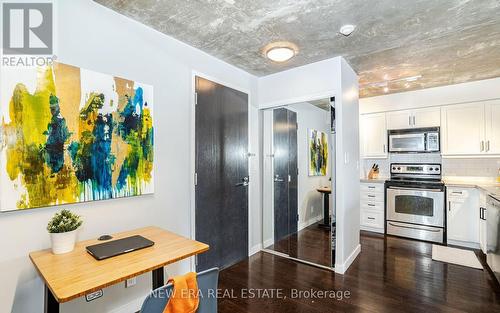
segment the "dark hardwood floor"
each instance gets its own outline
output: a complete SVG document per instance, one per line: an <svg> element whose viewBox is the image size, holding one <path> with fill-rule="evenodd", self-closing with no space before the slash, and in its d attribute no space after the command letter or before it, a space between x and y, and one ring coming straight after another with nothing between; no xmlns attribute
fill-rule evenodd
<svg viewBox="0 0 500 313"><path fill-rule="evenodd" d="M486 271L433 261L431 257L432 244L367 233L361 233L361 252L344 276L266 253L260 252L246 260L224 270L220 274L219 287L226 296L219 298L219 312L226 313L249 312L253 313L276 312L282 313L299 312L317 313L322 312L500 312L500 289ZM305 297L291 298L293 289L306 291L313 290L323 290L348 291L351 295L342 294L343 298L333 299L327 297L313 299ZM262 288L268 288L267 296L271 293L270 289L279 289L281 297L251 297L248 288L253 288L254 295Z"/></svg>
<svg viewBox="0 0 500 313"><path fill-rule="evenodd" d="M299 231L298 233L290 235L267 248L268 249L287 254L291 257L303 260L317 264L330 267L331 265L330 230L317 226L321 223L318 222L307 227Z"/></svg>

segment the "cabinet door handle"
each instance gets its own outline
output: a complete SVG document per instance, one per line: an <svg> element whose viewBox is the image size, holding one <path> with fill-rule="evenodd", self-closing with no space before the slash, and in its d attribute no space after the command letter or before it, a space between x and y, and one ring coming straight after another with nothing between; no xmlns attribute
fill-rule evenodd
<svg viewBox="0 0 500 313"><path fill-rule="evenodd" d="M409 126L413 125L412 124L411 119L413 117L409 116Z"/></svg>
<svg viewBox="0 0 500 313"><path fill-rule="evenodd" d="M451 212L451 201L449 201L448 206L448 211Z"/></svg>
<svg viewBox="0 0 500 313"><path fill-rule="evenodd" d="M489 152L490 148L490 142L488 139L486 142L486 152Z"/></svg>
<svg viewBox="0 0 500 313"><path fill-rule="evenodd" d="M383 148L383 152L386 153L386 146L384 143Z"/></svg>
<svg viewBox="0 0 500 313"><path fill-rule="evenodd" d="M483 152L484 150L484 141L481 141L480 146L480 152Z"/></svg>
<svg viewBox="0 0 500 313"><path fill-rule="evenodd" d="M371 220L375 220L375 218L371 217L367 217L367 219Z"/></svg>
<svg viewBox="0 0 500 313"><path fill-rule="evenodd" d="M416 124L416 118L417 117L413 116L413 126L417 125Z"/></svg>

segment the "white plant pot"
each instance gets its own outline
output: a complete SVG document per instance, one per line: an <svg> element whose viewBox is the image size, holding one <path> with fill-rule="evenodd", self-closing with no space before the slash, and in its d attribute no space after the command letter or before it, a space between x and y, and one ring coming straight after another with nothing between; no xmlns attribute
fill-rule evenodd
<svg viewBox="0 0 500 313"><path fill-rule="evenodd" d="M62 254L70 252L74 249L76 238L77 230L61 233L52 233L50 234L52 246L52 252L55 254Z"/></svg>

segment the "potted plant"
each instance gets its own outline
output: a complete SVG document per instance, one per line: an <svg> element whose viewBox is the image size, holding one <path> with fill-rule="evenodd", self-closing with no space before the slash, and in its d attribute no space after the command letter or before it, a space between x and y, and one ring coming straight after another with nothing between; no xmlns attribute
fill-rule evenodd
<svg viewBox="0 0 500 313"><path fill-rule="evenodd" d="M64 209L54 215L47 225L47 229L51 236L52 250L53 254L61 254L69 252L73 250L75 245L76 237L76 233L77 229L81 226L83 222L80 216L73 213L66 209Z"/></svg>

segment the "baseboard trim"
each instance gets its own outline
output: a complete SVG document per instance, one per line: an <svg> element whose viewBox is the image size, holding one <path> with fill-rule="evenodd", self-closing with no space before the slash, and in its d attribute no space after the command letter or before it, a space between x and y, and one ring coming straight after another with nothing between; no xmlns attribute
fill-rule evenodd
<svg viewBox="0 0 500 313"><path fill-rule="evenodd" d="M262 249L262 244L257 244L250 248L249 252L249 256L251 256L261 251Z"/></svg>
<svg viewBox="0 0 500 313"><path fill-rule="evenodd" d="M299 231L318 222L322 220L323 218L323 216L321 215L319 215L312 218L311 218L305 222L299 224L298 227L298 231Z"/></svg>
<svg viewBox="0 0 500 313"><path fill-rule="evenodd" d="M451 245L456 246L469 248L474 249L480 249L480 247L479 243L469 242L454 240L447 239L447 245Z"/></svg>
<svg viewBox="0 0 500 313"><path fill-rule="evenodd" d="M342 275L345 273L352 263L354 261L361 251L361 246L359 243L357 246L349 256L344 263L336 265L335 266L335 272Z"/></svg>
<svg viewBox="0 0 500 313"><path fill-rule="evenodd" d="M380 228L380 229L378 228L366 226L360 226L360 230L373 232L377 233L384 234L384 228Z"/></svg>
<svg viewBox="0 0 500 313"><path fill-rule="evenodd" d="M272 237L271 239L265 240L263 244L263 248L269 247L270 246L274 244L274 240Z"/></svg>

